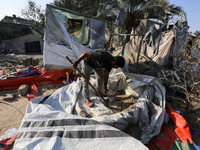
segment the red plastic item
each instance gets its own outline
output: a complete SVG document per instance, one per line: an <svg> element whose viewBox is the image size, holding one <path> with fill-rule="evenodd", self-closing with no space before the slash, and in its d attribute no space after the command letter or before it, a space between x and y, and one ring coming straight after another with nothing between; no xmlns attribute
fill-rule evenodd
<svg viewBox="0 0 200 150"><path fill-rule="evenodd" d="M180 114L173 110L170 106L166 105L166 108L167 112L172 120L175 124L174 130L175 132L182 141L182 142L186 142L193 143L192 136L191 138L190 128L186 121Z"/></svg>
<svg viewBox="0 0 200 150"><path fill-rule="evenodd" d="M167 125L163 124L160 132L159 135L156 136L152 138L148 144L146 146L151 150L159 150L161 149L166 150L170 150L173 145L174 145L174 141L179 139L175 136L175 135L170 129Z"/></svg>
<svg viewBox="0 0 200 150"><path fill-rule="evenodd" d="M15 134L12 138L4 140L5 141L2 141L0 142L5 144L6 145L2 148L0 149L2 150L6 150L11 146L9 145L13 144L17 137L17 134Z"/></svg>
<svg viewBox="0 0 200 150"><path fill-rule="evenodd" d="M27 94L28 99L29 103L32 99L37 97L41 95L39 94L37 86L34 84L32 85L31 86L31 94Z"/></svg>
<svg viewBox="0 0 200 150"><path fill-rule="evenodd" d="M23 77L11 78L3 80L0 80L0 85L1 91L11 90L15 90L19 88L21 85L26 84L30 85L35 84L36 86L40 85L51 84L62 84L64 79L60 79L60 77L66 78L66 72L70 73L69 74L73 71L72 69L54 70L47 71L46 69L42 68L38 71L42 74L38 76L31 76ZM73 76L74 80L78 79L77 78L76 75Z"/></svg>

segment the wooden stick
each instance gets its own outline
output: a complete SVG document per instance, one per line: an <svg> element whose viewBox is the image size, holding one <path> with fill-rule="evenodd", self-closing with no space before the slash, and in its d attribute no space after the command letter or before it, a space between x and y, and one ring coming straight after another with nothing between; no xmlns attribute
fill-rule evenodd
<svg viewBox="0 0 200 150"><path fill-rule="evenodd" d="M76 69L79 73L85 80L93 89L96 93L99 97L100 96L105 102L106 100L102 97L104 96L101 96L101 95L96 89L89 81L89 80L86 79L86 78L77 67ZM69 57L67 55L66 58L72 65L73 63Z"/></svg>

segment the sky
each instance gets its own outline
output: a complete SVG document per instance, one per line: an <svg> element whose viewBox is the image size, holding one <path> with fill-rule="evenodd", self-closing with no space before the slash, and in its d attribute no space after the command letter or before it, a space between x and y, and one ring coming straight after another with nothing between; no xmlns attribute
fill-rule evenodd
<svg viewBox="0 0 200 150"><path fill-rule="evenodd" d="M187 16L188 24L190 26L189 31L190 32L200 31L200 0L169 0L170 3L179 6L181 6L185 12ZM22 9L26 9L28 6L28 0L0 0L0 20L4 18L4 16L12 16L14 13L17 17L21 17L24 18L21 15L21 11ZM54 0L34 0L32 1L36 2L37 6L41 6L41 9L45 11L46 5L54 2Z"/></svg>
<svg viewBox="0 0 200 150"><path fill-rule="evenodd" d="M171 4L175 4L177 6L181 6L184 12L186 13L188 24L190 26L189 31L190 32L200 31L200 0L169 0L169 1Z"/></svg>
<svg viewBox="0 0 200 150"><path fill-rule="evenodd" d="M0 20L4 18L6 16L13 16L14 13L17 17L22 17L23 19L23 16L21 14L21 10L24 9L28 8L28 0L0 0ZM35 2L37 6L41 6L41 9L44 10L45 10L46 6L46 4L49 4L54 2L54 0L31 0Z"/></svg>

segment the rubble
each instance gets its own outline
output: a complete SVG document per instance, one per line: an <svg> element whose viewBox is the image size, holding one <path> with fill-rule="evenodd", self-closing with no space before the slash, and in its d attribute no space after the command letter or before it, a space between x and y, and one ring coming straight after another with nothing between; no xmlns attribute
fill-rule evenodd
<svg viewBox="0 0 200 150"><path fill-rule="evenodd" d="M18 90L18 93L22 96L23 96L27 95L30 88L30 86L26 84L25 85L21 85Z"/></svg>
<svg viewBox="0 0 200 150"><path fill-rule="evenodd" d="M14 100L15 96L15 94L6 94L2 96L2 100L7 101L9 101Z"/></svg>

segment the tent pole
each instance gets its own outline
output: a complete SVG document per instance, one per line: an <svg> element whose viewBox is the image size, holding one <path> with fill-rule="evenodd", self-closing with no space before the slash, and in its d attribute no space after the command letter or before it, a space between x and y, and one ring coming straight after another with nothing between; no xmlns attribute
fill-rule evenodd
<svg viewBox="0 0 200 150"><path fill-rule="evenodd" d="M128 35L126 35L123 45L121 55L122 57L124 55L124 51L125 47L127 41Z"/></svg>
<svg viewBox="0 0 200 150"><path fill-rule="evenodd" d="M142 42L144 36L143 34L140 42L138 54L137 58L136 69L136 73L138 71L138 67L139 57L140 55Z"/></svg>

